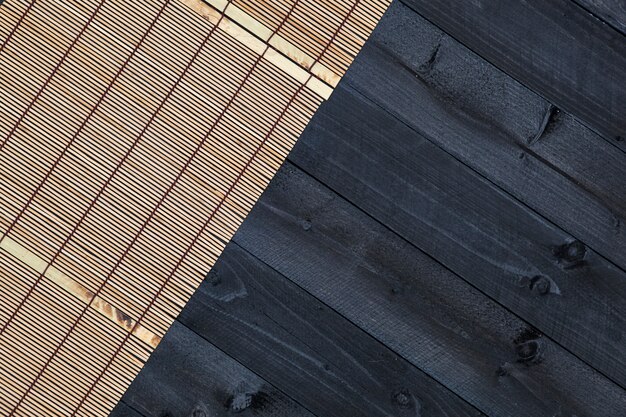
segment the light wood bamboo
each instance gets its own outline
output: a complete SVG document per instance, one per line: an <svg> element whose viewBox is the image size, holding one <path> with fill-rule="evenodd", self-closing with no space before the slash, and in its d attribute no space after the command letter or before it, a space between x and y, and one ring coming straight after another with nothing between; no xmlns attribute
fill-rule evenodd
<svg viewBox="0 0 626 417"><path fill-rule="evenodd" d="M388 0L281 0L270 2L255 0L36 0L5 0L0 9L0 157L0 416L105 416L110 412L218 257L283 161L318 106L327 99L388 5Z"/></svg>

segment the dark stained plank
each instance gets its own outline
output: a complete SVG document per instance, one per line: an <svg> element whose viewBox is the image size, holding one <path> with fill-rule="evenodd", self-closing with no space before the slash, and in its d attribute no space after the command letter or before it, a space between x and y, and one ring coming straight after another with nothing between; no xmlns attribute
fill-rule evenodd
<svg viewBox="0 0 626 417"><path fill-rule="evenodd" d="M478 416L482 414L448 390L395 354L344 318L232 242L225 250L211 272L180 315L180 321L317 415L328 417L362 416L375 417L421 416L426 417Z"/></svg>
<svg viewBox="0 0 626 417"><path fill-rule="evenodd" d="M609 140L626 150L626 45L623 34L611 28L589 15L585 10L568 0L513 0L505 2L495 0L473 1L439 0L401 0L406 4L489 61L559 107L571 113L604 135Z"/></svg>
<svg viewBox="0 0 626 417"><path fill-rule="evenodd" d="M127 405L121 401L120 401L109 415L109 417L147 417L137 412Z"/></svg>
<svg viewBox="0 0 626 417"><path fill-rule="evenodd" d="M550 104L477 56L401 4L395 2L343 80L436 144L526 204L626 270L626 155L612 146L564 112L553 114L546 126L541 129ZM541 138L529 145L541 130Z"/></svg>
<svg viewBox="0 0 626 417"><path fill-rule="evenodd" d="M278 173L234 238L237 243L363 329L485 413L491 416L619 416L626 401L626 392L442 266L431 258L292 165L287 163ZM545 298L540 294L541 282L529 290L527 281L521 280L516 286L520 301ZM391 216L405 218L398 206L380 198ZM411 191L409 187L397 187L389 181L388 186L398 191ZM440 245L440 251L455 250L454 246ZM370 194L354 183L355 191ZM366 149L353 148L355 155ZM401 139L392 133L393 142ZM366 132L369 126L364 124L362 132ZM350 175L333 171L334 175Z"/></svg>
<svg viewBox="0 0 626 417"><path fill-rule="evenodd" d="M199 336L178 322L175 322L121 400L146 416L155 417L206 417L236 415L240 416L309 417L314 416L262 379Z"/></svg>
<svg viewBox="0 0 626 417"><path fill-rule="evenodd" d="M597 17L623 33L626 34L626 3L622 0L573 0L578 4Z"/></svg>
<svg viewBox="0 0 626 417"><path fill-rule="evenodd" d="M493 185L353 90L345 86L337 89L305 131L290 156L291 160L338 193L427 253L617 382L626 388L626 352L623 348L626 325L626 274L621 270Z"/></svg>

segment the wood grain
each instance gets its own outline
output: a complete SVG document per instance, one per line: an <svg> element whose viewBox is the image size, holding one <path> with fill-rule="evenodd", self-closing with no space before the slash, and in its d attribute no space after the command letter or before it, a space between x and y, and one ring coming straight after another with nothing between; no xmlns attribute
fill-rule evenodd
<svg viewBox="0 0 626 417"><path fill-rule="evenodd" d="M626 355L622 347L626 293L626 274L567 233L551 224L509 196L396 119L349 88L340 88L311 124L290 156L291 160L372 216L427 253L602 372L626 387ZM545 286L539 291L538 282Z"/></svg>
<svg viewBox="0 0 626 417"><path fill-rule="evenodd" d="M208 342L178 322L174 322L164 339L123 397L124 402L146 416L203 417L229 415L275 417L313 417L313 415L266 382Z"/></svg>
<svg viewBox="0 0 626 417"><path fill-rule="evenodd" d="M556 0L547 2L539 0L501 2L492 0L478 2L445 0L434 2L426 0L402 0L409 6L486 59L559 107L571 113L602 134L615 145L626 151L626 43L622 34L611 29L569 0Z"/></svg>
<svg viewBox="0 0 626 417"><path fill-rule="evenodd" d="M483 60L400 3L394 3L376 31L346 76L345 81L423 136L592 248L626 270L626 208L626 155L608 143L563 111L551 114L549 123L543 123L552 105Z"/></svg>
<svg viewBox="0 0 626 417"><path fill-rule="evenodd" d="M179 321L214 344L317 415L330 417L357 416L442 416L478 416L482 414L321 302L232 242L223 252L220 259L181 314Z"/></svg>
<svg viewBox="0 0 626 417"><path fill-rule="evenodd" d="M235 242L338 312L486 414L495 416L564 415L612 416L619 413L626 398L626 392L585 364L544 335L471 286L416 248L301 171L287 163L279 172L234 238ZM521 284L517 289L521 300L543 297ZM389 214L405 220L398 207L379 196ZM370 197L356 182L353 189ZM349 174L327 171L335 175L349 178ZM442 246L442 251L455 251L454 247ZM354 147L351 151L356 158L359 153ZM388 188L399 189L389 182Z"/></svg>
<svg viewBox="0 0 626 417"><path fill-rule="evenodd" d="M626 35L626 3L620 1L610 0L574 0L575 2L598 18L604 21L616 29Z"/></svg>

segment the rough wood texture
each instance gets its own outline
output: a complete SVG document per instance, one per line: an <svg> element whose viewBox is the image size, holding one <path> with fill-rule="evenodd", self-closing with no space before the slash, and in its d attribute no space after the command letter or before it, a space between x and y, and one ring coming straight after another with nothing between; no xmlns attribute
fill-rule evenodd
<svg viewBox="0 0 626 417"><path fill-rule="evenodd" d="M426 255L293 166L287 164L279 172L234 238L237 243L341 314L489 416L570 415L614 416L619 413L626 398L626 392L539 332L484 295ZM529 289L529 282L521 281L516 290L522 300L542 299L541 284ZM400 209L378 195L388 212L404 220ZM387 188L406 191L404 183L400 188L389 181ZM357 171L366 178L365 170L374 171L368 166ZM441 246L442 250L456 251L456 246ZM371 198L358 184L354 183L354 188ZM335 175L351 178L348 174L330 171ZM356 146L351 151L358 155Z"/></svg>
<svg viewBox="0 0 626 417"><path fill-rule="evenodd" d="M409 6L492 63L549 100L557 106L573 114L604 135L610 141L626 151L626 62L626 45L623 34L606 26L570 0L555 0L551 1L533 0L526 1L516 0L504 2L494 0L480 1L428 0L402 0Z"/></svg>
<svg viewBox="0 0 626 417"><path fill-rule="evenodd" d="M380 417L385 416L457 417L482 415L462 400L318 300L304 291L232 242L225 250L217 264L178 318L182 323L276 386L316 415L329 417L362 416Z"/></svg>
<svg viewBox="0 0 626 417"><path fill-rule="evenodd" d="M612 26L626 35L626 2L618 0L573 0L578 4L594 15Z"/></svg>
<svg viewBox="0 0 626 417"><path fill-rule="evenodd" d="M568 234L547 222L390 115L352 90L340 86L333 98L317 115L290 156L293 161L339 193L496 300L524 318L539 329L621 384L626 387L626 354L620 341L625 327L626 274Z"/></svg>
<svg viewBox="0 0 626 417"><path fill-rule="evenodd" d="M178 322L174 322L164 339L123 397L123 401L145 416L195 417L200 416L209 417L235 414L243 417L252 416L275 417L314 417L307 410L298 405L275 388L187 328Z"/></svg>
<svg viewBox="0 0 626 417"><path fill-rule="evenodd" d="M605 141L565 112L553 112L549 103L474 54L402 4L394 3L345 78L350 85L431 141L600 253L626 270L626 173L626 155Z"/></svg>

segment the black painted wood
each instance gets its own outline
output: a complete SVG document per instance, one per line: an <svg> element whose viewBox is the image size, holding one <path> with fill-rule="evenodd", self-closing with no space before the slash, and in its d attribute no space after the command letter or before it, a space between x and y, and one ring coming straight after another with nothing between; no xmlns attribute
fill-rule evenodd
<svg viewBox="0 0 626 417"><path fill-rule="evenodd" d="M626 2L619 0L574 0L575 2L598 18L625 34L626 34Z"/></svg>
<svg viewBox="0 0 626 417"><path fill-rule="evenodd" d="M568 0L513 0L505 2L494 0L487 0L478 2L447 0L401 0L406 4L486 59L561 108L570 112L604 135L610 141L626 151L626 58L626 43L622 34L592 17L585 10Z"/></svg>
<svg viewBox="0 0 626 417"><path fill-rule="evenodd" d="M591 368L414 247L296 168L287 163L272 182L234 238L237 243L366 331L489 416L530 416L577 415L610 416L619 415L626 400L626 392ZM520 300L542 299L543 284L537 281L530 290L530 282L521 279L517 285ZM397 185L390 181L386 184L398 200L412 199L410 184ZM406 219L397 203L377 197L389 214L402 222ZM370 167L355 167L354 173L369 179ZM357 145L351 151L356 158L367 148L364 143L361 148ZM371 198L371 194L354 182L355 191ZM440 251L456 251L455 245L441 244ZM331 170L332 175L350 178L350 174ZM370 122L365 122L360 133L365 135L370 128ZM387 146L402 140L395 133ZM425 237L439 243L434 235L426 233ZM381 119L370 121L388 127Z"/></svg>
<svg viewBox="0 0 626 417"><path fill-rule="evenodd" d="M504 305L620 384L626 387L626 351L622 348L626 326L626 274L566 233L546 221L350 88L342 85L314 118L290 155L290 159L341 195Z"/></svg>
<svg viewBox="0 0 626 417"><path fill-rule="evenodd" d="M550 104L480 58L401 4L395 2L343 80L433 142L507 191L523 202L626 270L626 156L564 112L554 114L544 128L540 130ZM540 131L540 138L529 146Z"/></svg>
<svg viewBox="0 0 626 417"><path fill-rule="evenodd" d="M122 401L146 416L153 417L207 417L235 415L239 416L312 417L313 415L255 374L180 323L175 322L123 397Z"/></svg>
<svg viewBox="0 0 626 417"><path fill-rule="evenodd" d="M480 416L479 412L445 388L388 349L334 311L232 242L225 250L209 275L181 313L180 321L296 400L317 415L329 417L360 416L417 416L425 417ZM303 230L310 226L306 223L302 223Z"/></svg>

